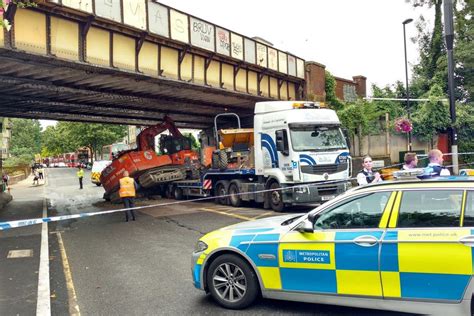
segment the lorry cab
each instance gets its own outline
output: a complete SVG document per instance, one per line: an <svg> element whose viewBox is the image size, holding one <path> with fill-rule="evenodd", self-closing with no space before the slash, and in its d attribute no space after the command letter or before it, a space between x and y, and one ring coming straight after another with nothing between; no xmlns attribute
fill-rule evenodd
<svg viewBox="0 0 474 316"><path fill-rule="evenodd" d="M350 158L348 145L341 128L341 124L335 111L319 107L318 103L311 102L274 101L256 103L254 122L255 143L260 145L255 147L255 157L262 157L255 160L256 174L275 179L282 187L286 185L327 181L344 181L350 178ZM334 194L324 197L328 199ZM297 190L302 191L304 187Z"/></svg>

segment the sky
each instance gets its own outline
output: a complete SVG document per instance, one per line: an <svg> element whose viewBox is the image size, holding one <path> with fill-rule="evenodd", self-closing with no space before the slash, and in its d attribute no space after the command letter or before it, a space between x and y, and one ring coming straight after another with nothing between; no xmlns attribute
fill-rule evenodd
<svg viewBox="0 0 474 316"><path fill-rule="evenodd" d="M417 37L415 24L421 13L426 17L434 15L428 8L415 8L404 0L283 0L241 0L237 1L207 0L192 1L178 0L157 0L161 3L214 24L249 37L258 36L272 43L278 49L290 52L307 61L314 61L324 65L334 76L350 79L354 76L361 75L367 77L367 95L371 96L371 85L375 84L382 87L394 83L398 80L405 82L405 66L403 28L402 21L412 17L414 22L406 25L408 70L411 79L411 66L417 63L417 45L409 39ZM55 121L42 121L42 126L54 125Z"/></svg>
<svg viewBox="0 0 474 316"><path fill-rule="evenodd" d="M324 65L335 76L350 79L359 74L368 78L368 95L372 82L381 87L399 80L405 83L405 68L403 30L402 22L408 18L412 18L416 21L422 12L425 16L429 13L427 8L414 8L403 0L272 0L241 0L237 1L207 0L192 1L178 0L157 0L159 2L222 27L249 37L258 36L272 43L275 48L292 53L308 61L314 61ZM408 39L416 36L415 22L406 25L408 62L412 64L417 62L417 46Z"/></svg>

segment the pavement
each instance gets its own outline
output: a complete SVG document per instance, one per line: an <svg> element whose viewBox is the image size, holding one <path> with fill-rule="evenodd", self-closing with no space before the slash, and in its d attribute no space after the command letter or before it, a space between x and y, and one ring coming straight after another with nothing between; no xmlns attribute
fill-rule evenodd
<svg viewBox="0 0 474 316"><path fill-rule="evenodd" d="M1 192L0 195L0 212L2 211L9 202L11 202L14 197L14 193L17 189L21 191L28 188L29 187L42 186L45 184L45 180L40 180L40 183L37 185L33 185L33 176L30 174L27 178L9 186L9 190L5 192ZM1 212L0 215L0 222L2 221L1 218Z"/></svg>

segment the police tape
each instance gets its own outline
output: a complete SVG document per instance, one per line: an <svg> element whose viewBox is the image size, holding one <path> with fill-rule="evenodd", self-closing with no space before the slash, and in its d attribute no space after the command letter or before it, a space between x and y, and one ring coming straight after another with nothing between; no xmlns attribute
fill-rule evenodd
<svg viewBox="0 0 474 316"><path fill-rule="evenodd" d="M270 192L292 190L299 188L307 188L312 186L331 185L329 184L347 183L351 181L357 181L357 176L342 180L330 180L313 183L302 184L298 185L293 185L289 187L268 189L248 192L241 192L216 196L203 197L189 200L168 202L150 205L133 207L134 208L126 208L103 211L74 214L49 217L12 221L0 222L0 231L34 225L44 223L55 222L73 219L82 218L128 211L131 210L136 210L181 204L193 202L214 200L217 198L227 198L232 196L236 196L250 194L268 193ZM474 162L470 162L462 165L473 165Z"/></svg>

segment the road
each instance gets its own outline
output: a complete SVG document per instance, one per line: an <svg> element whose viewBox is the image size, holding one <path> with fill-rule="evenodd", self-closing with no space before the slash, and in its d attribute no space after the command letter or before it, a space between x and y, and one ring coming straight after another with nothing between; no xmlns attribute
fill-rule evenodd
<svg viewBox="0 0 474 316"><path fill-rule="evenodd" d="M397 314L378 311L262 299L245 311L232 311L221 308L204 292L194 289L191 278L190 257L197 239L207 232L248 219L272 216L277 213L252 207L234 208L216 205L210 202L188 202L181 204L163 205L175 201L159 199L138 201L136 206L151 206L138 212L136 221L126 222L122 212L51 223L48 224L50 299L51 315L176 315L180 314L269 315L314 315ZM35 315L38 306L45 302L37 286L43 276L39 268L41 248L41 225L37 225L0 232L0 315ZM0 214L0 221L41 217L44 199L46 200L48 216L62 215L118 209L122 206L102 201L103 188L89 182L90 172L86 172L84 189L80 190L75 174L76 170L65 168L49 168L47 172L47 183L32 187L29 182L20 183L12 188L14 199ZM32 256L24 258L6 258L11 249L32 249ZM297 213L303 209L289 211Z"/></svg>

